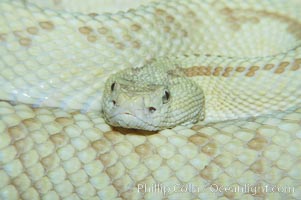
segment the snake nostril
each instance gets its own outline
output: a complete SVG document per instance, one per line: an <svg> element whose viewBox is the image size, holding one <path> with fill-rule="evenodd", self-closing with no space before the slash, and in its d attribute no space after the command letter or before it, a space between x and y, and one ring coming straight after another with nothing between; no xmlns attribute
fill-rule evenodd
<svg viewBox="0 0 301 200"><path fill-rule="evenodd" d="M116 101L114 100L111 101L114 106L116 105Z"/></svg>
<svg viewBox="0 0 301 200"><path fill-rule="evenodd" d="M150 107L148 108L150 113L152 113L156 111L156 108L154 107Z"/></svg>

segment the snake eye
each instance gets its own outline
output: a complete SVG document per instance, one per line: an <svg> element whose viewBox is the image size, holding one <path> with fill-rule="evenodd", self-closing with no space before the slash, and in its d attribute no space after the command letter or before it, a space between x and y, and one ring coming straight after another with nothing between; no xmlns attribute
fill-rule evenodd
<svg viewBox="0 0 301 200"><path fill-rule="evenodd" d="M111 91L115 91L114 90L116 83L114 81L111 86Z"/></svg>
<svg viewBox="0 0 301 200"><path fill-rule="evenodd" d="M163 104L165 104L169 101L170 97L170 93L167 89L166 91L165 89L164 94L162 98L163 100Z"/></svg>
<svg viewBox="0 0 301 200"><path fill-rule="evenodd" d="M148 108L150 113L154 113L156 110L156 108L154 107L150 107Z"/></svg>

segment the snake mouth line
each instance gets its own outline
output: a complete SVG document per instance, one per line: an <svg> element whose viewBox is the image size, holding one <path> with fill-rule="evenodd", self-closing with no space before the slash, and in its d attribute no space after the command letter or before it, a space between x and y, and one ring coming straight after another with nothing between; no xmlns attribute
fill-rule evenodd
<svg viewBox="0 0 301 200"><path fill-rule="evenodd" d="M115 114L109 117L108 120L110 122L114 121L114 122L118 121L118 117L123 116L121 115L128 116L131 118L135 118L134 119L139 121L141 123L137 123L139 124L142 123L150 128L149 131L154 131L158 129L158 127L153 125L154 124L151 124L147 121L145 121L142 119L130 113L126 112L127 113L121 113ZM141 130L145 129L145 127L139 126L136 128L133 129L141 129ZM112 124L119 126L123 126L119 123L114 123Z"/></svg>

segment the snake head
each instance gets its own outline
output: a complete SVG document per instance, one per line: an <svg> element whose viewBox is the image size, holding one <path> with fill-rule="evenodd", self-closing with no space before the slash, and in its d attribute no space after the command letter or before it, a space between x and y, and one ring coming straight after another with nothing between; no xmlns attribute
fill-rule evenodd
<svg viewBox="0 0 301 200"><path fill-rule="evenodd" d="M138 69L127 69L111 76L106 82L102 102L102 110L104 118L108 124L119 127L139 129L153 131L173 127L182 124L186 124L196 122L200 119L204 111L204 97L202 91L198 85L185 77L177 76L171 76L163 70L156 70L156 67L151 65Z"/></svg>

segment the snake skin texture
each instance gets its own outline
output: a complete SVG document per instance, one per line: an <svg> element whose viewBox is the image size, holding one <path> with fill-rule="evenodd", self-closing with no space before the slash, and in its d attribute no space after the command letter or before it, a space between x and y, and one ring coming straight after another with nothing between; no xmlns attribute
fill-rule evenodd
<svg viewBox="0 0 301 200"><path fill-rule="evenodd" d="M94 13L86 13L85 9L74 12L78 8L64 9L67 1L56 0L44 3L36 1L2 0L0 4L0 100L0 199L194 199L301 199L301 105L300 101L301 59L300 53L301 35L301 9L299 0L284 1L280 0L213 1L181 0L162 1L145 5L129 11L112 14L96 14L107 10L87 9ZM239 85L247 88L250 80L261 84L255 87L267 91L270 79L275 88L270 88L272 96L255 96L256 100L275 106L272 113L258 116L218 122L199 122L191 127L181 126L156 132L114 128L106 124L100 113L102 92L106 79L114 73L129 67L140 67L150 60L162 56L173 57L183 64L183 72L197 82L214 76L214 86L235 79L237 73L243 73L237 81L232 83L225 91ZM192 55L204 59L209 62L195 63L184 60ZM243 109L238 99L232 99L237 108ZM133 5L129 4L124 8L117 8L125 10ZM269 74L267 80L260 74ZM215 62L222 66L211 66ZM225 64L222 56L227 57ZM257 90L250 90L252 95ZM96 7L101 4L92 4ZM284 103L279 103L282 98Z"/></svg>

